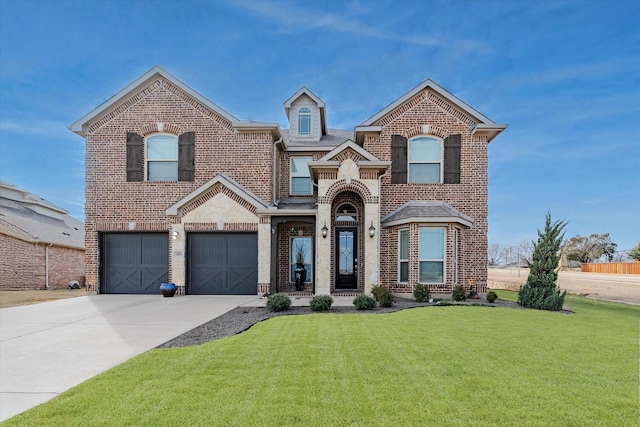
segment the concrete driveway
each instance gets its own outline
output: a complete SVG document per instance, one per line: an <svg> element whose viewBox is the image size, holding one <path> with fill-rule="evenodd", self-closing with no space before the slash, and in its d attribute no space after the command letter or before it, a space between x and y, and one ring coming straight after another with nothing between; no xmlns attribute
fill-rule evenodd
<svg viewBox="0 0 640 427"><path fill-rule="evenodd" d="M25 306L0 309L0 422L46 401L74 386L133 357L169 340L234 308L258 299L256 296L188 296L165 298L161 296L131 295L100 295L73 298Z"/></svg>

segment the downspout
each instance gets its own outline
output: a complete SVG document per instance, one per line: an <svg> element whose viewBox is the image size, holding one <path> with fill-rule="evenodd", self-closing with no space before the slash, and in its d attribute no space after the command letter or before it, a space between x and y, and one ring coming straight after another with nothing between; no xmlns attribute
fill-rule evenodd
<svg viewBox="0 0 640 427"><path fill-rule="evenodd" d="M49 249L53 244L54 243L49 243L45 248L45 285L47 290L50 289L49 282Z"/></svg>
<svg viewBox="0 0 640 427"><path fill-rule="evenodd" d="M276 157L277 150L276 148L277 144L282 143L282 138L281 138L273 143L272 176L272 204L277 207L278 203L276 200L276 168L277 164Z"/></svg>

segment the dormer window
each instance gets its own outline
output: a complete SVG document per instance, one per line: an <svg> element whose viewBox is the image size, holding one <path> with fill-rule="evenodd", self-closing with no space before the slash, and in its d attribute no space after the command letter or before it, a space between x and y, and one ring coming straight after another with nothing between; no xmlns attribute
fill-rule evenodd
<svg viewBox="0 0 640 427"><path fill-rule="evenodd" d="M305 107L300 109L298 113L298 135L311 135L311 113L309 109Z"/></svg>

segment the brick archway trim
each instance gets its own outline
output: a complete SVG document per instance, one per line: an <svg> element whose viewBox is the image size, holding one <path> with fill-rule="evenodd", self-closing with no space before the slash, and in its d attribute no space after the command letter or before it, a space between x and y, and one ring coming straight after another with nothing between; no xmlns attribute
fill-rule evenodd
<svg viewBox="0 0 640 427"><path fill-rule="evenodd" d="M357 180L351 180L348 182L345 180L340 180L330 186L325 196L318 199L318 203L323 204L331 204L336 196L343 191L352 191L360 196L365 204L379 203L379 199L378 196L373 196L365 184Z"/></svg>

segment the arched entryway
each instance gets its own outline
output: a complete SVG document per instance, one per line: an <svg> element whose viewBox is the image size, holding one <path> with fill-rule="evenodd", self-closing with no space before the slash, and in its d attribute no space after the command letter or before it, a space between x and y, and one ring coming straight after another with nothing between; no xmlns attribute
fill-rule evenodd
<svg viewBox="0 0 640 427"><path fill-rule="evenodd" d="M343 191L334 197L331 207L332 246L331 253L331 292L354 292L359 293L363 292L365 275L363 259L364 259L364 204L361 196L352 191Z"/></svg>

